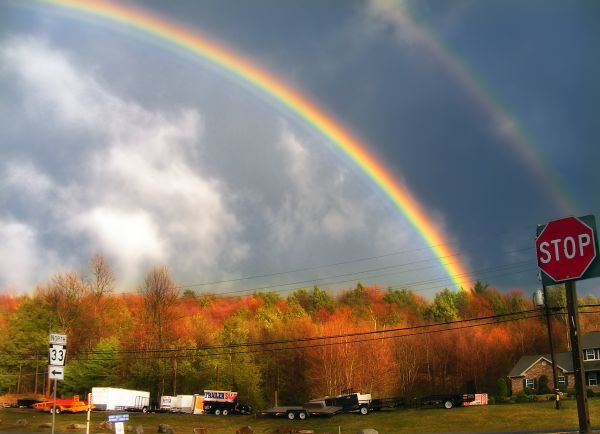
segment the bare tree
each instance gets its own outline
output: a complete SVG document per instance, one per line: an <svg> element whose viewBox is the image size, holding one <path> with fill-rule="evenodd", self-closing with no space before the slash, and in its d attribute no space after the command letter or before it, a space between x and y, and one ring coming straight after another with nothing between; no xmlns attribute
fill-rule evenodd
<svg viewBox="0 0 600 434"><path fill-rule="evenodd" d="M90 260L90 264L89 264L91 272L90 282L90 290L99 300L104 295L110 294L114 292L115 284L115 277L112 269L103 255L99 254L95 254Z"/></svg>
<svg viewBox="0 0 600 434"><path fill-rule="evenodd" d="M171 310L178 301L179 293L179 289L176 284L172 279L168 270L165 266L156 266L150 270L146 277L143 285L139 291L143 298L144 310L156 344L161 348L164 346L166 334L169 324L168 317Z"/></svg>
<svg viewBox="0 0 600 434"><path fill-rule="evenodd" d="M146 277L143 285L139 291L143 298L143 306L149 332L151 345L155 348L164 349L166 341L168 337L171 325L174 320L170 314L172 309L178 301L179 293L179 289L176 284L172 279L168 270L165 266L156 266L150 270ZM160 393L164 393L165 387L166 365L164 360L160 361L158 361L160 388ZM176 388L176 384L172 385Z"/></svg>
<svg viewBox="0 0 600 434"><path fill-rule="evenodd" d="M61 327L67 332L79 315L79 302L85 291L85 283L81 276L75 272L68 272L66 273L59 273L53 276L48 284L41 292L42 297L56 314Z"/></svg>

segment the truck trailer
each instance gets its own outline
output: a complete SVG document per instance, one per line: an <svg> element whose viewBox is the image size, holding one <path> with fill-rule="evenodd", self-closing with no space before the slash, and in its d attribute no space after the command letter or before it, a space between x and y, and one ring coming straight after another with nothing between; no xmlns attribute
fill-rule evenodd
<svg viewBox="0 0 600 434"><path fill-rule="evenodd" d="M136 411L147 412L150 408L150 392L118 388L104 387L94 387L92 390L92 400L95 410L109 410Z"/></svg>

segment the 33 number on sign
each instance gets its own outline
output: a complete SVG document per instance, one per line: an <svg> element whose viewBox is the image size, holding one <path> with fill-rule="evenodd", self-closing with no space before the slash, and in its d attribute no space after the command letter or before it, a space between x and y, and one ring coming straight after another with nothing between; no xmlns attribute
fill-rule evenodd
<svg viewBox="0 0 600 434"><path fill-rule="evenodd" d="M64 346L60 345L51 345L49 349L49 364L56 366L63 366L65 362L66 354L66 350Z"/></svg>

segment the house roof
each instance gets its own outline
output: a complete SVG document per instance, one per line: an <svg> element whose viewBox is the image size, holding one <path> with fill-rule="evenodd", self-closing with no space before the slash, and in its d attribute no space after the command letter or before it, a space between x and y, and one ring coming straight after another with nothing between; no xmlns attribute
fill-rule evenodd
<svg viewBox="0 0 600 434"><path fill-rule="evenodd" d="M591 332L584 334L581 340L581 348L584 349L600 348L600 331L593 331L595 332Z"/></svg>
<svg viewBox="0 0 600 434"><path fill-rule="evenodd" d="M531 368L541 360L545 360L547 363L551 364L551 358L549 354L543 354L545 355L522 356L508 375L508 377L518 377L525 376L528 370ZM573 372L573 366L571 357L571 353L567 352L565 353L557 353L555 359L557 367L564 372Z"/></svg>
<svg viewBox="0 0 600 434"><path fill-rule="evenodd" d="M528 370L541 360L543 359L549 364L551 359L549 354L536 355L527 355L520 358L508 375L508 377L518 377L525 376ZM580 342L582 350L596 348L600 348L600 331L592 331L584 334ZM573 366L571 352L556 353L556 365L564 372L573 372ZM600 370L600 361L586 361L584 367L586 371L593 371Z"/></svg>

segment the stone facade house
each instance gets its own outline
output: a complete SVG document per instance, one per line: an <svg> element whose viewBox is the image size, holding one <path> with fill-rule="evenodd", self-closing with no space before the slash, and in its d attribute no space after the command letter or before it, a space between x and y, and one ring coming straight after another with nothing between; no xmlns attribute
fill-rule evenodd
<svg viewBox="0 0 600 434"><path fill-rule="evenodd" d="M551 359L549 354L537 355L522 356L508 375L513 395L528 388L537 392L539 388L539 379L541 375L546 375L548 379L548 387L551 392L554 388ZM583 355L586 387L594 389L600 387L600 331L585 334L580 342ZM574 373L571 352L556 353L556 363L558 370L558 387L574 388Z"/></svg>

